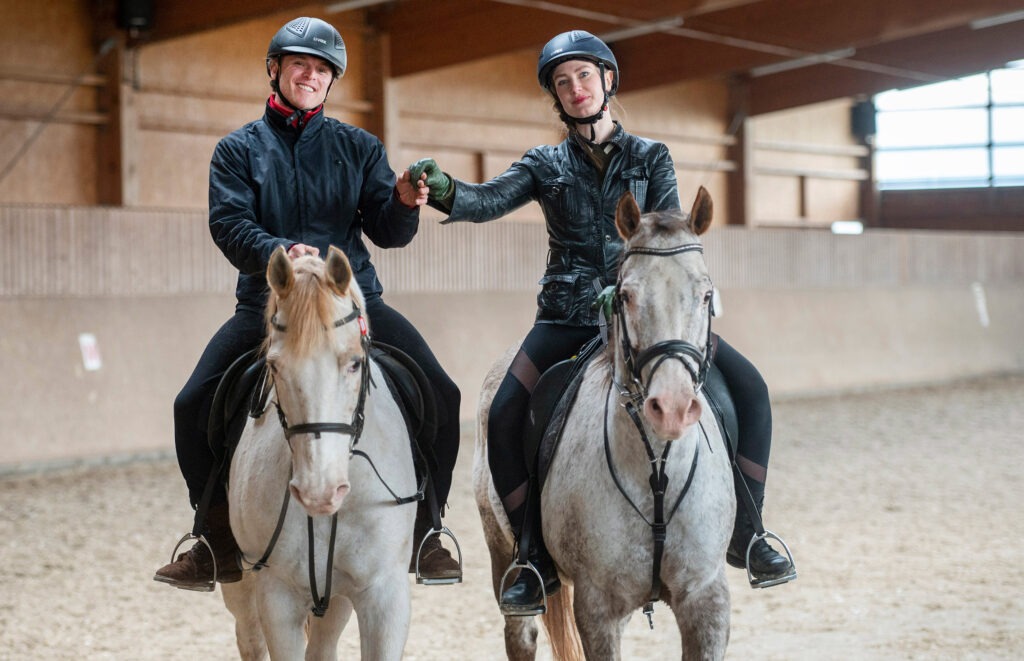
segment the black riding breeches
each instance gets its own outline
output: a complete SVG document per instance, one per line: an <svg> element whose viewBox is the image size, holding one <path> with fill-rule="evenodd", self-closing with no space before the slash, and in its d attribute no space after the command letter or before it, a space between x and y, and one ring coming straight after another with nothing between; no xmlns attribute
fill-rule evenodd
<svg viewBox="0 0 1024 661"><path fill-rule="evenodd" d="M770 453L772 432L772 415L768 388L762 376L754 365L723 339L719 337L714 363L723 374L736 408L739 429L738 448L738 462L743 473L763 485L765 481Z"/></svg>
<svg viewBox="0 0 1024 661"><path fill-rule="evenodd" d="M236 359L259 345L265 336L265 323L262 313L238 308L233 316L224 323L209 342L187 382L174 400L175 444L179 466L187 485L191 505L197 506L213 466L215 457L208 443L207 432L210 408L214 394L222 376ZM226 495L219 487L213 494L213 503L224 502Z"/></svg>
<svg viewBox="0 0 1024 661"><path fill-rule="evenodd" d="M580 327L537 323L529 332L515 356L491 403L488 422L488 460L495 488L510 514L523 502L529 474L524 455L523 441L524 425L531 395L541 374L555 364L576 354L583 345L597 334L598 328L594 326Z"/></svg>

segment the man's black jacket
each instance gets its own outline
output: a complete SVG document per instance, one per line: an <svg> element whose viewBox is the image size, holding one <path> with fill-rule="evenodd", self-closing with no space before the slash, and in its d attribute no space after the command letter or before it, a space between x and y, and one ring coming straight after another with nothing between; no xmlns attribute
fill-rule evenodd
<svg viewBox="0 0 1024 661"><path fill-rule="evenodd" d="M318 247L323 257L332 243L346 253L363 294L369 297L383 292L361 234L383 249L408 245L418 230L419 210L402 205L395 193L396 178L381 142L368 132L323 115L323 110L309 116L305 127L289 125L287 118L268 106L263 118L246 125L222 139L215 148L210 167L209 224L214 241L239 272L236 292L239 307L262 311L267 295L265 271L274 248L300 243Z"/></svg>

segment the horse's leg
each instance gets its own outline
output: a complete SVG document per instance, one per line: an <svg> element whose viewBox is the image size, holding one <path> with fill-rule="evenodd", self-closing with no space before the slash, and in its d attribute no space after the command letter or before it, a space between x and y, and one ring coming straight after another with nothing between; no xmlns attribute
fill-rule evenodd
<svg viewBox="0 0 1024 661"><path fill-rule="evenodd" d="M411 613L411 597L407 571L407 563L403 563L390 577L378 581L368 589L353 597L360 632L361 658L365 660L388 661L400 661L408 636Z"/></svg>
<svg viewBox="0 0 1024 661"><path fill-rule="evenodd" d="M613 601L612 597L595 588L583 578L577 578L574 583L574 607L576 623L587 659L598 659L616 661L621 660L621 639L629 611L621 612Z"/></svg>
<svg viewBox="0 0 1024 661"><path fill-rule="evenodd" d="M278 584L268 576L259 582L258 599L261 621L264 625L264 632L271 659L299 659L303 657L306 643L305 631L308 612L305 600L286 587Z"/></svg>
<svg viewBox="0 0 1024 661"><path fill-rule="evenodd" d="M324 616L320 617L309 616L309 634L305 657L306 661L335 661L337 657L338 642L343 631L351 616L353 609L352 602L340 595L332 598Z"/></svg>
<svg viewBox="0 0 1024 661"><path fill-rule="evenodd" d="M728 584L723 567L715 579L698 591L689 593L672 591L670 606L676 618L682 644L682 659L704 659L719 660L725 657L730 631L730 597Z"/></svg>
<svg viewBox="0 0 1024 661"><path fill-rule="evenodd" d="M252 574L247 572L244 576L242 581L222 584L222 594L225 604L235 619L236 642L238 647L240 659L244 661L261 661L267 657L267 647L260 622L259 613L254 594L254 584L256 579Z"/></svg>

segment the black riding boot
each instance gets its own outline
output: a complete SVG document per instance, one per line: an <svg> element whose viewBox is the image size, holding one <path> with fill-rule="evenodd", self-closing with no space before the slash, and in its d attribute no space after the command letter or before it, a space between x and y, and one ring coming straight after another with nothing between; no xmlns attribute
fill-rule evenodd
<svg viewBox="0 0 1024 661"><path fill-rule="evenodd" d="M734 531L727 552L726 558L729 565L742 569L747 568L746 561L748 547L756 532L748 512L749 503L743 492L744 486L736 483L737 504ZM763 581L779 578L794 571L789 559L770 546L766 539L762 538L757 541L750 550L750 572L756 580ZM758 517L762 512L764 494L764 484L748 478L746 482L757 508Z"/></svg>
<svg viewBox="0 0 1024 661"><path fill-rule="evenodd" d="M500 596L499 605L502 613L509 615L535 615L543 612L545 595L550 596L558 592L561 585L556 567L543 541L541 529L539 512L535 512L530 527L528 561L542 578L539 582L536 574L528 568L521 569L516 579ZM517 531L517 539L522 539L521 531ZM513 522L513 526L521 529L521 522L518 527Z"/></svg>

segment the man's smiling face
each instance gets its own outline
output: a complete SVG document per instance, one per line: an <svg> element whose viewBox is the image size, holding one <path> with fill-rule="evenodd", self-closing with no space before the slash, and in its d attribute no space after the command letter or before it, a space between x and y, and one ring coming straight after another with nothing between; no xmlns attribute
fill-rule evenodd
<svg viewBox="0 0 1024 661"><path fill-rule="evenodd" d="M331 64L316 56L304 54L285 54L280 60L280 76L279 83L280 89L289 102L299 109L306 110L314 108L323 103L334 77L334 70ZM272 69L271 74L275 73Z"/></svg>

